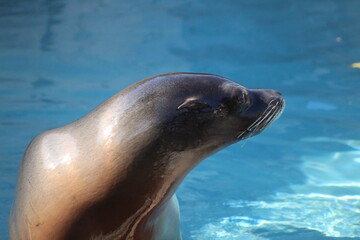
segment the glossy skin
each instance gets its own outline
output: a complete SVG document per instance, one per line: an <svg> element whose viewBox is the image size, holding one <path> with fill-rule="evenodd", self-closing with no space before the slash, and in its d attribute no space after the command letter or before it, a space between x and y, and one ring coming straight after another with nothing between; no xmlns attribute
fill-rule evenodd
<svg viewBox="0 0 360 240"><path fill-rule="evenodd" d="M76 239L176 240L180 239L179 222L177 201L174 194L178 186L190 170L206 157L221 149L242 139L258 134L280 114L284 105L284 101L280 94L272 90L248 89L227 79L214 75L182 73L172 73L152 77L133 85L114 96L81 119L68 125L42 133L33 140L26 151L20 170L17 186L16 198L10 218L10 239L35 239L39 240Z"/></svg>

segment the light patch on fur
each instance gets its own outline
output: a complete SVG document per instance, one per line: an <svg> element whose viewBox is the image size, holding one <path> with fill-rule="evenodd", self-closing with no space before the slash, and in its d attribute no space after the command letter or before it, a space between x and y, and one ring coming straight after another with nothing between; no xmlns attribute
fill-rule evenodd
<svg viewBox="0 0 360 240"><path fill-rule="evenodd" d="M177 109L181 109L182 108L189 103L195 100L199 99L199 97L190 97L186 99L185 98L184 102L179 105Z"/></svg>
<svg viewBox="0 0 360 240"><path fill-rule="evenodd" d="M70 165L73 160L79 155L79 152L76 139L72 135L65 133L52 133L43 137L41 148L41 155L44 162L45 168L53 170L61 166L66 165Z"/></svg>

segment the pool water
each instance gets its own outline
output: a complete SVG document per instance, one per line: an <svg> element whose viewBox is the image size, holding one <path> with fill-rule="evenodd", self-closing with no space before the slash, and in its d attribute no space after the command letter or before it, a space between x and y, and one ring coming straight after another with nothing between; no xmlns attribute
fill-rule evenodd
<svg viewBox="0 0 360 240"><path fill-rule="evenodd" d="M177 192L181 210L183 240L297 240L360 239L360 1L322 0L310 1L288 0L223 0L192 1L188 0L169 1L161 0L145 1L87 0L28 0L4 1L0 3L0 239L8 239L7 220L14 193L17 171L23 154L30 140L40 132L75 121L114 94L131 84L146 77L165 72L197 72L218 74L252 88L272 88L282 92L287 102L287 107L281 118L260 135L232 146L210 157L190 173Z"/></svg>

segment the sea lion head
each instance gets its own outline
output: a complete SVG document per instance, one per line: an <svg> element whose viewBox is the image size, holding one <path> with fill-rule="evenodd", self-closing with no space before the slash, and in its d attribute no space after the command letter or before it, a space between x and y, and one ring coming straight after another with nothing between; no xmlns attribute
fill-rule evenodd
<svg viewBox="0 0 360 240"><path fill-rule="evenodd" d="M279 116L284 107L284 100L280 93L273 90L247 88L235 82L219 76L206 74L197 74L178 73L172 74L159 75L146 81L152 84L146 87L147 83L143 84L147 91L147 97L143 99L145 105L151 102L152 118L157 118L159 132L158 136L162 140L163 144L174 151L183 151L191 149L200 149L205 148L211 153L226 146L241 140L258 134L262 131Z"/></svg>

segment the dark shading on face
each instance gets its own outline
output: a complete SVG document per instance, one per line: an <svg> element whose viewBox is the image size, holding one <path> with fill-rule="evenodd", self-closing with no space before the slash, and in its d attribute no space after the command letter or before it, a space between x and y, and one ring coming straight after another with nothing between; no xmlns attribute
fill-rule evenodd
<svg viewBox="0 0 360 240"><path fill-rule="evenodd" d="M197 148L207 144L213 144L215 148L225 146L260 133L262 131L280 115L284 107L285 103L280 93L273 90L261 89L248 89L238 84L222 78L214 76L204 76L205 79L193 79L190 84L191 94L185 92L181 93L183 97L176 106L172 106L172 111L176 113L170 116L162 125L161 137L163 142L174 151L180 151Z"/></svg>

